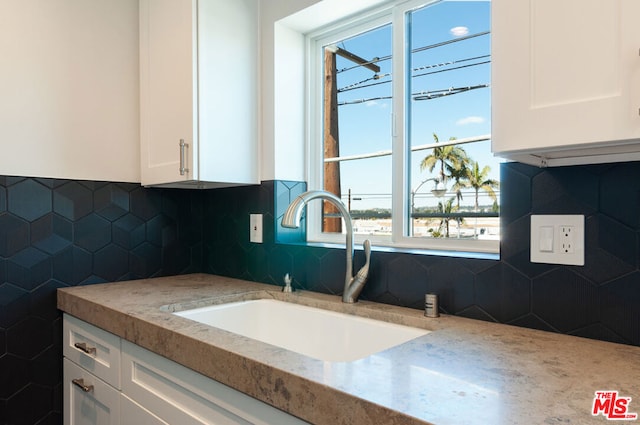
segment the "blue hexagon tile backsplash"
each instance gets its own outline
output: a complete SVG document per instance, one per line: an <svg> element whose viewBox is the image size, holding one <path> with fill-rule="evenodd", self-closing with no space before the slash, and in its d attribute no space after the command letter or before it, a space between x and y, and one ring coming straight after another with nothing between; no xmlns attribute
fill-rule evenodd
<svg viewBox="0 0 640 425"><path fill-rule="evenodd" d="M62 386L60 313L55 306L55 289L60 287L203 271L282 286L284 273L292 273L296 287L339 295L344 274L344 250L304 245L304 230L284 231L277 222L290 200L307 188L303 182L268 181L256 186L201 191L145 188L135 184L12 177L0 177L0 392L0 423L61 424ZM362 298L421 309L425 292L439 293L441 312L468 317L640 346L640 162L541 169L512 162L501 165L501 254L499 260L378 252L372 256L370 279L362 294ZM530 214L570 214L586 216L585 267L529 263ZM252 212L264 214L264 244L249 243L249 216ZM356 268L365 261L360 249L354 258Z"/></svg>
<svg viewBox="0 0 640 425"><path fill-rule="evenodd" d="M7 177L0 177L0 378L0 424L62 424L62 375L61 316L56 307L56 289L62 287L201 271L202 267L202 194L190 191L148 189L132 184Z"/></svg>

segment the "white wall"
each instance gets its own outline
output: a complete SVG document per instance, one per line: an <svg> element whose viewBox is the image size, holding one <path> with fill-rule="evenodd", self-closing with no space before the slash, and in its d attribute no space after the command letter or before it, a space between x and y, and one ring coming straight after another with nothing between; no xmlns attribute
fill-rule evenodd
<svg viewBox="0 0 640 425"><path fill-rule="evenodd" d="M374 7L390 0L261 0L261 91L262 95L261 126L261 180L306 180L306 166L307 156L305 150L306 142L306 104L307 88L305 84L305 34L318 28L362 10Z"/></svg>
<svg viewBox="0 0 640 425"><path fill-rule="evenodd" d="M139 182L138 45L138 1L126 0L1 0L0 5L0 94L0 175L10 175Z"/></svg>
<svg viewBox="0 0 640 425"><path fill-rule="evenodd" d="M261 150L261 180L304 180L304 55L303 36L299 33L277 22L284 18L320 1L321 0L262 0L261 5L261 138L260 142ZM279 59L276 63L276 37L279 41ZM288 85L287 78L294 78Z"/></svg>

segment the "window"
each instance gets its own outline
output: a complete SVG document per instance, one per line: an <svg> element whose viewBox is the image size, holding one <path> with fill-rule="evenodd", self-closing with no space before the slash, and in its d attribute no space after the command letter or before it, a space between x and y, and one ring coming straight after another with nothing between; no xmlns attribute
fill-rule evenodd
<svg viewBox="0 0 640 425"><path fill-rule="evenodd" d="M441 0L426 3L413 1L375 11L310 36L311 135L309 188L322 188L339 195L351 213L357 240L367 238L379 245L497 253L499 234L499 164L490 151L490 0ZM318 241L341 241L342 224L329 204L309 210L308 239Z"/></svg>

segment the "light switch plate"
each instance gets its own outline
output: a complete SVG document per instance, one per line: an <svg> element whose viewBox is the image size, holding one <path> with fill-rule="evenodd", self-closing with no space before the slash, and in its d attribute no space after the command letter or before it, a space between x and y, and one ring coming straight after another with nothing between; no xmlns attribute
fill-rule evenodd
<svg viewBox="0 0 640 425"><path fill-rule="evenodd" d="M531 235L530 239L531 251L530 262L539 263L575 265L584 266L584 215L531 215Z"/></svg>
<svg viewBox="0 0 640 425"><path fill-rule="evenodd" d="M250 214L250 242L257 243L263 243L263 214Z"/></svg>

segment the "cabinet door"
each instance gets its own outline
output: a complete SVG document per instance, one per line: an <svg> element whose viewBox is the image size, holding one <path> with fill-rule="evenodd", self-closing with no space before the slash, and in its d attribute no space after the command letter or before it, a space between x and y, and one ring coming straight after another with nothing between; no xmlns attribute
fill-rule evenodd
<svg viewBox="0 0 640 425"><path fill-rule="evenodd" d="M65 313L63 317L63 352L64 356L114 387L120 390L120 341L119 337Z"/></svg>
<svg viewBox="0 0 640 425"><path fill-rule="evenodd" d="M141 0L139 4L140 10L140 94L141 141L141 179L143 185L160 184L193 179L193 175L197 174L197 162L193 160L197 152L197 77L197 29L196 24L197 0ZM183 168L188 170L181 174L180 151L180 140L186 143Z"/></svg>
<svg viewBox="0 0 640 425"><path fill-rule="evenodd" d="M0 68L0 138L2 145L0 168L2 174L67 179L140 182L139 154L138 47L138 3L130 0L63 0L51 1L29 0L2 0L0 4L0 54L3 64Z"/></svg>
<svg viewBox="0 0 640 425"><path fill-rule="evenodd" d="M253 184L259 184L258 167L258 27L258 0L140 0L141 179L143 185L169 185L173 187L218 187Z"/></svg>
<svg viewBox="0 0 640 425"><path fill-rule="evenodd" d="M607 146L627 144L630 139L640 138L640 56L640 27L635 20L640 14L640 3L636 0L606 0L594 1L572 0L530 0L526 1L492 0L492 91L493 115L492 144L494 152L540 151L572 148L605 147L600 153L608 153Z"/></svg>
<svg viewBox="0 0 640 425"><path fill-rule="evenodd" d="M121 394L121 425L168 425L168 423L162 420L126 396Z"/></svg>
<svg viewBox="0 0 640 425"><path fill-rule="evenodd" d="M124 340L122 350L122 392L127 396L163 420L171 424L190 425L301 425L307 423L299 419L183 366Z"/></svg>
<svg viewBox="0 0 640 425"><path fill-rule="evenodd" d="M64 423L71 425L120 425L120 393L114 388L69 360L68 358L63 358Z"/></svg>

